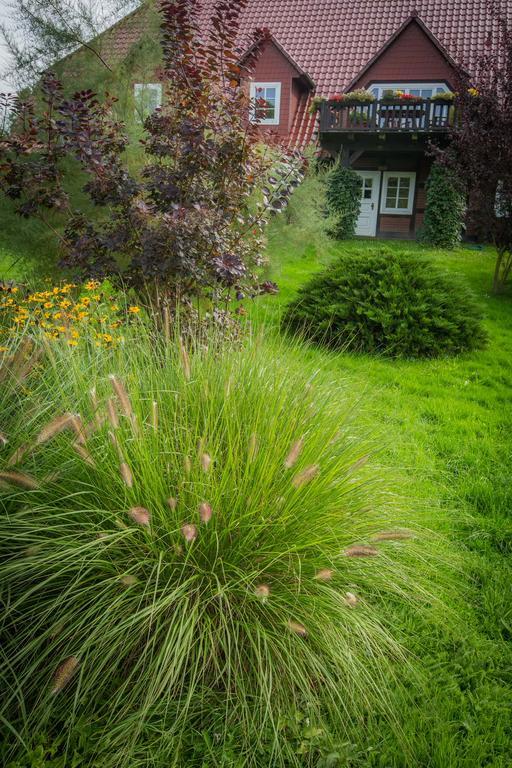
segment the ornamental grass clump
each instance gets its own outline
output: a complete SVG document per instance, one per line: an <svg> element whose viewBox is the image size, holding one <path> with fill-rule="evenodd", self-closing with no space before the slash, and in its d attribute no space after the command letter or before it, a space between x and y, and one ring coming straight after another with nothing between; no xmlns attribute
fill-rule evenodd
<svg viewBox="0 0 512 768"><path fill-rule="evenodd" d="M93 734L86 763L107 767L149 765L194 766L194 743L205 734L217 745L236 737L239 766L295 766L313 764L316 752L299 752L280 724L302 711L316 734L339 740L370 711L388 717L386 687L407 675L404 653L385 626L385 604L431 600L424 585L438 565L424 532L414 534L369 472L368 447L352 434L340 386L311 385L279 344L251 338L235 351L215 343L192 345L154 340L142 325L126 347L110 349L47 342L40 372L10 393L16 402L0 424L5 439L0 450L0 579L2 586L0 710L7 760L27 754L39 734L59 735L63 765L71 764L70 744L85 722Z"/></svg>
<svg viewBox="0 0 512 768"><path fill-rule="evenodd" d="M343 255L325 270L316 275L300 289L297 297L287 306L282 323L283 328L319 344L336 349L409 358L432 357L456 354L485 346L486 336L481 324L482 312L468 286L456 276L443 272L430 260L411 252L396 252L382 248Z"/></svg>

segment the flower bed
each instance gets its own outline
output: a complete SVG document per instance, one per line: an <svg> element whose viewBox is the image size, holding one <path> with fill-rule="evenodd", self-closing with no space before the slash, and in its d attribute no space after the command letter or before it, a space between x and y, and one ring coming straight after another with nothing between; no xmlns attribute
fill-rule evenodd
<svg viewBox="0 0 512 768"><path fill-rule="evenodd" d="M91 280L82 285L68 283L33 292L23 286L8 284L0 284L0 350L4 352L3 342L24 328L41 329L48 340L65 339L69 346L77 346L80 339L84 334L93 339L97 346L114 346L122 339L122 328L127 316L135 316L141 311L137 305L126 305L124 298L120 300L109 284Z"/></svg>

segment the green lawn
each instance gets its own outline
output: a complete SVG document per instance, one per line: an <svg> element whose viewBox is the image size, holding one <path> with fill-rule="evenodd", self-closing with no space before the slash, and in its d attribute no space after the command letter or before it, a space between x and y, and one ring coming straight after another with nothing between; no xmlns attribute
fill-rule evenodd
<svg viewBox="0 0 512 768"><path fill-rule="evenodd" d="M310 346L302 358L305 369L313 372L320 361L328 361L328 372L345 382L349 395L358 403L358 421L382 440L381 463L397 477L395 490L411 509L424 508L433 514L435 528L451 537L464 559L460 577L460 627L441 629L417 625L406 612L390 616L390 622L403 633L404 641L419 659L427 682L411 693L412 699L402 703L402 728L411 746L408 755L380 722L369 719L348 749L352 766L428 766L432 768L509 768L512 764L512 601L510 596L512 536L510 471L512 464L512 410L509 399L512 388L512 298L489 296L494 254L491 249L460 248L451 252L426 250L415 244L386 242L385 247L412 249L427 256L448 270L464 274L483 304L490 343L485 350L456 358L422 362L402 361L351 354L335 354ZM342 251L378 247L382 243L367 241L332 243L320 232L320 218L304 196L316 192L313 182L298 192L287 214L275 221L270 230L268 277L279 283L280 295L253 309L253 320L275 328L284 305L308 277Z"/></svg>
<svg viewBox="0 0 512 768"><path fill-rule="evenodd" d="M484 306L489 343L485 350L456 358L414 362L328 352L310 346L299 354L306 374L315 372L320 362L328 364L324 375L344 382L347 394L357 407L357 422L380 441L382 472L390 475L391 491L402 497L405 510L424 510L439 532L451 537L461 558L458 594L453 601L461 622L421 623L406 609L390 608L389 623L418 660L424 680L410 689L407 701L400 690L389 694L398 698L402 714L398 727L407 739L401 741L390 727L370 714L343 749L347 767L357 768L509 768L512 764L512 601L510 597L512 536L510 471L512 464L512 409L509 402L512 389L512 296L489 296L494 254L490 250L460 248L452 252L426 251L415 244L386 242L385 247L415 249L447 269L465 275ZM269 234L267 276L279 283L280 295L256 302L250 312L254 324L264 323L268 333L276 332L282 308L309 276L345 249L375 248L375 240L335 244L323 234L320 214L313 205L319 184L308 180L296 194L288 211L273 222ZM37 233L18 220L19 230L12 225L4 235L0 252L0 278L25 277L46 261L47 245L32 249ZM41 255L35 261L24 258L13 266L17 253L26 254L26 248Z"/></svg>

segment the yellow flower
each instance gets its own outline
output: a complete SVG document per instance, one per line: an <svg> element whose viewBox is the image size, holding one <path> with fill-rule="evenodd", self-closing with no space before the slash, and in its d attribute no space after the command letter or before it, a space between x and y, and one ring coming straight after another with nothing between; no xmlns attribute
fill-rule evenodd
<svg viewBox="0 0 512 768"><path fill-rule="evenodd" d="M69 300L65 299L62 301L61 301L59 306L63 309L65 309L71 306L71 302Z"/></svg>
<svg viewBox="0 0 512 768"><path fill-rule="evenodd" d="M77 339L79 338L79 333L75 330L74 329L71 333L72 338Z"/></svg>
<svg viewBox="0 0 512 768"><path fill-rule="evenodd" d="M128 311L133 314L138 314L140 311L140 307L139 307L135 305L134 306L130 306Z"/></svg>
<svg viewBox="0 0 512 768"><path fill-rule="evenodd" d="M7 352L8 350L8 348L4 346L0 346L0 352L3 353Z"/></svg>
<svg viewBox="0 0 512 768"><path fill-rule="evenodd" d="M69 340L68 341L68 345L73 347L78 345L78 342L75 340L71 339Z"/></svg>
<svg viewBox="0 0 512 768"><path fill-rule="evenodd" d="M54 319L56 320L60 319L62 317L62 313L61 312L57 312L56 314L55 312Z"/></svg>
<svg viewBox="0 0 512 768"><path fill-rule="evenodd" d="M468 89L468 94L471 96L475 97L479 96L479 92L477 88L472 87Z"/></svg>
<svg viewBox="0 0 512 768"><path fill-rule="evenodd" d="M53 307L53 303L50 301L48 301L44 303L44 308L49 309Z"/></svg>
<svg viewBox="0 0 512 768"><path fill-rule="evenodd" d="M117 311L119 310L119 306L117 304L113 304L112 303L111 308L113 311Z"/></svg>
<svg viewBox="0 0 512 768"><path fill-rule="evenodd" d="M99 284L99 282L92 280L90 281L88 281L85 285L86 290L94 290L98 288Z"/></svg>
<svg viewBox="0 0 512 768"><path fill-rule="evenodd" d="M102 338L106 343L110 343L113 342L113 336L107 333L105 334L103 334Z"/></svg>

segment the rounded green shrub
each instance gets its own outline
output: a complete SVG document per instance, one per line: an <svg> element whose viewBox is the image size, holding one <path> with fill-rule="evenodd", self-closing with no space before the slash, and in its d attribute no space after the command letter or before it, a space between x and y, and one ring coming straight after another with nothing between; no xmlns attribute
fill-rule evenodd
<svg viewBox="0 0 512 768"><path fill-rule="evenodd" d="M353 169L345 167L338 162L326 176L326 196L327 210L330 218L329 233L333 238L341 240L350 238L354 235L360 211L361 201L362 179Z"/></svg>
<svg viewBox="0 0 512 768"><path fill-rule="evenodd" d="M149 766L295 766L316 765L328 738L339 744L355 722L359 728L367 712L388 717L386 687L407 673L402 650L385 626L391 603L428 603L425 536L400 527L401 516L370 471L368 448L348 427L342 389L305 380L299 360L278 344L251 339L235 350L210 340L190 347L153 338L142 326L126 331L125 345L108 351L81 340L76 348L48 341L19 388L8 367L19 363L19 347L4 359L5 383L16 403L3 422L0 452L0 580L2 587L0 682L0 725L4 731L3 758L23 761L42 737L57 745L54 765ZM82 738L90 751L76 763L73 744L84 750Z"/></svg>
<svg viewBox="0 0 512 768"><path fill-rule="evenodd" d="M431 169L426 188L426 206L424 222L418 239L423 243L440 248L453 248L461 241L464 219L466 208L465 195L458 182L451 171L435 163Z"/></svg>
<svg viewBox="0 0 512 768"><path fill-rule="evenodd" d="M287 330L299 333L311 340L334 348L407 357L434 357L440 355L455 354L482 346L485 340L485 335L480 323L481 313L468 287L454 276L441 271L430 261L408 252L396 253L385 248L344 255L327 269L317 275L299 291L297 298L288 306L283 318L283 327Z"/></svg>

